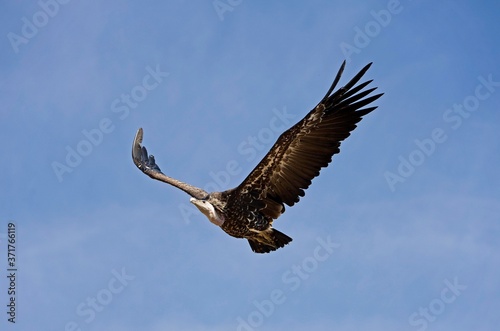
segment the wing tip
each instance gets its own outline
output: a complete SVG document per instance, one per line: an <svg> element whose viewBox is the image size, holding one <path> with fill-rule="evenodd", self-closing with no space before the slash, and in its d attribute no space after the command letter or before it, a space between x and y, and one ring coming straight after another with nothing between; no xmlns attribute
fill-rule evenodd
<svg viewBox="0 0 500 331"><path fill-rule="evenodd" d="M141 126L137 131L134 139L134 144L137 143L141 144L143 140L143 130Z"/></svg>

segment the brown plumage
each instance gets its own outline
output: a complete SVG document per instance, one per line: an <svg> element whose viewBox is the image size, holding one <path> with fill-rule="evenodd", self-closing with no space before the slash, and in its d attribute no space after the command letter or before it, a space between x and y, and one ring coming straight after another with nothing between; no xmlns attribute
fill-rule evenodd
<svg viewBox="0 0 500 331"><path fill-rule="evenodd" d="M213 223L219 226L231 236L248 239L252 250L257 253L269 253L287 244L293 239L271 227L273 220L278 218L285 210L285 205L292 206L303 197L313 178L319 175L320 169L327 166L331 161L333 155L338 153L341 142L349 136L363 116L377 108L376 106L366 107L383 94L370 95L376 88L364 89L372 80L356 85L372 64L367 65L344 86L333 92L340 79L345 66L344 61L325 97L300 121L282 134L270 150L238 187L222 192L207 193L203 190L164 175L156 164L153 156L148 156L146 148L141 146L144 131L139 129L134 140L132 154L134 162L139 169L152 178L165 182L181 189L192 196L191 201Z"/></svg>

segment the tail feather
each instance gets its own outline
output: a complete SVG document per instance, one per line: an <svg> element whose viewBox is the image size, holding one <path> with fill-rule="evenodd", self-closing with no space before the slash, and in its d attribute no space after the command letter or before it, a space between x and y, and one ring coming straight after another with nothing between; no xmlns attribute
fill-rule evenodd
<svg viewBox="0 0 500 331"><path fill-rule="evenodd" d="M251 239L248 239L251 249L256 253L268 253L277 249L283 247L293 240L292 238L279 231L275 229L271 229L271 233L267 236L268 238L257 236ZM269 240L258 240L264 238Z"/></svg>

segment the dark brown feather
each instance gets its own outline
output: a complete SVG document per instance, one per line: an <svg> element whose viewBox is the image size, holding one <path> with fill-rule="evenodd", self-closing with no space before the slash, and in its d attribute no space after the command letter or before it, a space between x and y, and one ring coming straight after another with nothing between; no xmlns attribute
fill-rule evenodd
<svg viewBox="0 0 500 331"><path fill-rule="evenodd" d="M335 78L333 83L322 101L300 121L282 134L270 150L261 161L247 177L232 193L228 198L227 208L231 208L232 204L238 203L242 196L251 191L253 196L266 203L266 207L259 212L272 219L276 219L284 209L283 203L291 207L305 194L304 190L310 186L313 178L319 175L320 169L327 166L331 161L333 155L338 153L341 142L349 136L363 116L376 109L376 107L362 108L378 99L382 94L369 96L376 88L362 90L373 81L367 81L355 86L370 67L371 63L366 66L344 86L334 92L333 90L340 80L345 64L343 63ZM279 213L276 206L281 204L283 208Z"/></svg>

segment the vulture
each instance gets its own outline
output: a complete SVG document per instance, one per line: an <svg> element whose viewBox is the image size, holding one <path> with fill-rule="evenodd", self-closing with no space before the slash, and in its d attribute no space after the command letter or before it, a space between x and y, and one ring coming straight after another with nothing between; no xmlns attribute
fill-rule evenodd
<svg viewBox="0 0 500 331"><path fill-rule="evenodd" d="M142 145L143 137L143 129L139 128L133 141L132 156L134 164L145 174L154 179L164 182L184 191L191 196L190 201L214 224L233 237L247 239L254 253L268 253L285 246L293 239L272 227L273 221L285 212L285 205L290 207L297 203L311 184L312 179L319 175L321 168L327 167L335 154L339 153L341 142L345 140L363 117L378 107L371 104L384 94L372 94L377 87L367 88L372 80L357 84L372 64L365 65L348 83L334 91L342 75L345 65L344 61L326 95L304 118L280 135L270 150L244 180L236 187L225 191L208 193L204 190L165 175L158 166L153 155L148 155L147 149Z"/></svg>

